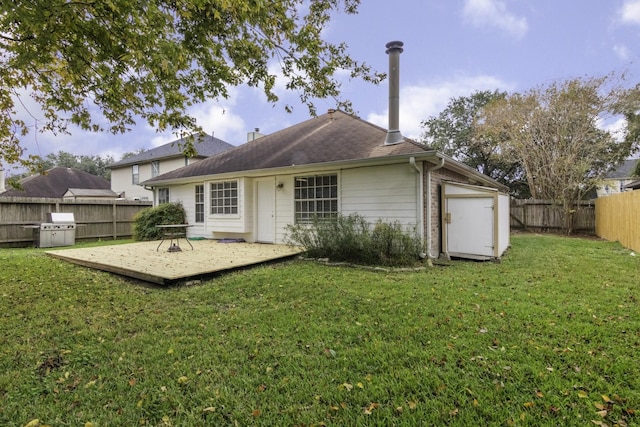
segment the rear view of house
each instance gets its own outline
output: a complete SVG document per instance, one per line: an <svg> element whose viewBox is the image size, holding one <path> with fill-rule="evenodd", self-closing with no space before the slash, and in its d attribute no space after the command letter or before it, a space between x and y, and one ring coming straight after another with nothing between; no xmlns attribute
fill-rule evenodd
<svg viewBox="0 0 640 427"><path fill-rule="evenodd" d="M291 224L308 222L313 216L330 217L337 214L347 215L356 213L371 221L399 222L408 228L415 228L424 239L426 251L430 257L438 257L442 248L442 219L440 190L443 180L488 187L495 191L507 191L506 187L471 168L421 144L402 136L398 122L398 57L402 50L402 42L391 42L386 46L389 56L391 81L389 95L389 131L341 111L331 110L324 114L234 148L196 163L147 180L143 183L159 194L168 194L169 201L182 203L187 211L190 235L208 238L242 238L249 242L286 243L286 227ZM502 255L494 251L490 257Z"/></svg>

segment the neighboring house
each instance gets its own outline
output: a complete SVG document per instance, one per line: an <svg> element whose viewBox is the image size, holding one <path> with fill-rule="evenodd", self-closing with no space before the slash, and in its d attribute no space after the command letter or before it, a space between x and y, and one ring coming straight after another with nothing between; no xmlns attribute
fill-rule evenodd
<svg viewBox="0 0 640 427"><path fill-rule="evenodd" d="M98 200L113 199L118 198L118 194L109 189L95 189L73 188L69 188L65 194L63 195L63 199L72 201L81 200Z"/></svg>
<svg viewBox="0 0 640 427"><path fill-rule="evenodd" d="M633 175L638 159L627 159L613 170L606 174L602 184L596 189L597 197L601 197L614 194L618 194L625 191L629 191L631 189L626 186L638 180L638 177L634 177Z"/></svg>
<svg viewBox="0 0 640 427"><path fill-rule="evenodd" d="M636 190L640 189L640 180L637 180L625 185L625 189L628 190Z"/></svg>
<svg viewBox="0 0 640 427"><path fill-rule="evenodd" d="M0 197L23 197L56 198L68 197L69 192L80 194L90 192L99 192L103 197L116 198L117 194L113 193L110 189L110 182L103 178L78 169L59 167L55 167L40 174L29 176L19 181L21 189L9 189L0 193Z"/></svg>
<svg viewBox="0 0 640 427"><path fill-rule="evenodd" d="M153 200L154 193L143 186L142 182L159 175L188 165L210 156L220 153L234 147L234 146L217 138L203 133L195 137L194 145L198 155L190 158L184 155L183 150L186 137L146 151L111 164L111 189L125 199L148 200ZM164 202L163 192L159 192L160 199L155 202Z"/></svg>
<svg viewBox="0 0 640 427"><path fill-rule="evenodd" d="M339 111L330 112L188 166L156 177L144 182L172 202L181 202L187 211L190 237L223 238L242 238L249 242L286 243L286 225L308 221L314 215L330 217L338 213L345 215L357 213L373 222L379 219L389 222L397 221L406 226L416 227L424 239L429 256L437 257L441 249L441 185L445 180L482 186L506 192L508 188L467 166L414 141L400 137L398 142L386 142L389 132L377 126ZM506 240L508 246L508 214ZM502 245L498 258L506 248Z"/></svg>

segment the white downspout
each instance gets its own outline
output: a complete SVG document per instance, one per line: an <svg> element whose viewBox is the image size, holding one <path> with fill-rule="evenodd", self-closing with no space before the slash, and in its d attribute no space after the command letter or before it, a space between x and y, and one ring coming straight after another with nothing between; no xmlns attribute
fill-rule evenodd
<svg viewBox="0 0 640 427"><path fill-rule="evenodd" d="M426 194L428 199L426 216L427 238L427 256L431 259L438 258L432 254L432 229L431 225L432 211L432 199L431 172L439 169L443 167L445 163L445 159L440 156L438 164L427 168L427 184L426 182L427 188Z"/></svg>

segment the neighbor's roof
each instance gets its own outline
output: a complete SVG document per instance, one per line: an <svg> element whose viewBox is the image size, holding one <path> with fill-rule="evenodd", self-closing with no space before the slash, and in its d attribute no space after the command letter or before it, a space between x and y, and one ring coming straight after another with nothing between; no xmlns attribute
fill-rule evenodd
<svg viewBox="0 0 640 427"><path fill-rule="evenodd" d="M69 188L65 194L65 196L86 197L115 197L119 195L113 191L109 189L96 189L74 188Z"/></svg>
<svg viewBox="0 0 640 427"><path fill-rule="evenodd" d="M156 160L174 157L179 157L184 156L183 151L184 145L188 137L185 137L180 139L146 151L111 164L108 168L115 168L133 164L146 163ZM234 146L224 141L212 136L203 133L198 136L194 136L194 147L198 154L198 157L207 157L221 153L234 147Z"/></svg>
<svg viewBox="0 0 640 427"><path fill-rule="evenodd" d="M380 127L340 111L331 111L327 113L274 133L236 147L232 149L184 167L158 176L148 180L144 184L162 183L189 178L216 174L269 169L295 166L360 160L425 153L436 153L428 147L406 138L402 142L391 145L384 145L387 131Z"/></svg>
<svg viewBox="0 0 640 427"><path fill-rule="evenodd" d="M608 172L605 176L605 178L612 179L627 179L633 176L634 169L639 159L627 159L619 165L614 169Z"/></svg>
<svg viewBox="0 0 640 427"><path fill-rule="evenodd" d="M14 189L10 189L0 194L3 197L46 197L57 198L61 197L71 188L95 189L110 190L110 182L103 178L78 169L59 167L55 167L44 172L44 173L27 177L19 181L23 190Z"/></svg>

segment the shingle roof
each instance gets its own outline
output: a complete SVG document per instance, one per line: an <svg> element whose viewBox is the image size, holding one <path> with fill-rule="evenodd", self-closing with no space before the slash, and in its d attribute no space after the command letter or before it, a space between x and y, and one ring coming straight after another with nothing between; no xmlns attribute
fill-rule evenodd
<svg viewBox="0 0 640 427"><path fill-rule="evenodd" d="M185 167L161 175L144 182L148 184L186 178L216 174L287 167L294 165L306 165L355 160L360 160L433 151L428 147L405 138L402 142L392 145L384 145L387 130L340 111L331 111L327 113L274 133L257 139Z"/></svg>
<svg viewBox="0 0 640 427"><path fill-rule="evenodd" d="M632 177L635 167L639 159L627 159L622 163L612 170L606 174L605 178L615 179L628 178Z"/></svg>
<svg viewBox="0 0 640 427"><path fill-rule="evenodd" d="M0 194L3 197L7 196L24 197L47 197L58 198L63 196L69 188L98 189L110 189L110 182L103 178L78 169L60 167L56 167L46 171L42 174L30 176L19 181L23 190L14 189L10 189Z"/></svg>
<svg viewBox="0 0 640 427"><path fill-rule="evenodd" d="M77 197L115 197L119 196L115 192L109 189L96 189L74 188L69 188L65 194Z"/></svg>
<svg viewBox="0 0 640 427"><path fill-rule="evenodd" d="M111 164L108 168L115 168L123 166L141 163L146 163L160 159L174 157L180 157L184 155L182 150L187 137L186 137L143 152ZM234 147L234 146L224 141L212 136L203 133L200 137L196 136L194 145L199 157L207 157L218 154Z"/></svg>

